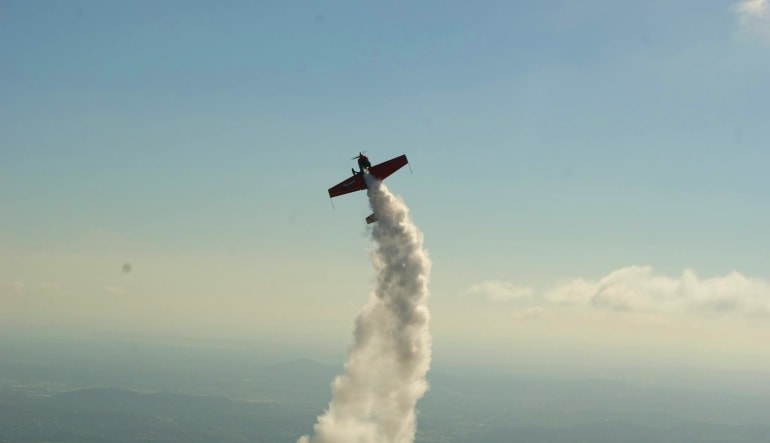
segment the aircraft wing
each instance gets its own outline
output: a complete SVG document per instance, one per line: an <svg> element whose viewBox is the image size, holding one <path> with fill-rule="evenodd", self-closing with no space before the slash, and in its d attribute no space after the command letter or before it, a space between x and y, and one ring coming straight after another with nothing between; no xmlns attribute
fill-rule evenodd
<svg viewBox="0 0 770 443"><path fill-rule="evenodd" d="M353 192L366 189L366 185L362 175L356 174L351 177L332 187L328 189L329 196L331 198Z"/></svg>
<svg viewBox="0 0 770 443"><path fill-rule="evenodd" d="M381 163L374 166L369 169L369 173L376 178L381 181L395 172L399 169L406 165L408 162L406 155L401 155L401 156L391 159Z"/></svg>
<svg viewBox="0 0 770 443"><path fill-rule="evenodd" d="M401 156L388 160L369 168L368 173L381 181L395 172L407 164L408 162L405 154ZM367 187L362 174L356 174L351 177L328 189L330 198L366 189Z"/></svg>

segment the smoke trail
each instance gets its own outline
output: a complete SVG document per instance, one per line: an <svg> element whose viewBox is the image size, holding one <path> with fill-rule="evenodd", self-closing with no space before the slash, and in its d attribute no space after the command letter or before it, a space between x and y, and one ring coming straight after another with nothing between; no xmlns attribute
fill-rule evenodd
<svg viewBox="0 0 770 443"><path fill-rule="evenodd" d="M375 243L372 259L377 274L375 288L368 301L356 319L353 340L349 347L345 373L332 382L332 399L326 411L319 417L314 427L315 436L302 436L297 443L409 443L414 440L416 425L415 405L428 388L425 376L430 365L431 341L428 328L429 314L427 307L430 261L423 247L422 234L410 220L407 207L402 200L390 193L382 183L367 175L368 193L370 204L379 221L373 225L372 236Z"/></svg>

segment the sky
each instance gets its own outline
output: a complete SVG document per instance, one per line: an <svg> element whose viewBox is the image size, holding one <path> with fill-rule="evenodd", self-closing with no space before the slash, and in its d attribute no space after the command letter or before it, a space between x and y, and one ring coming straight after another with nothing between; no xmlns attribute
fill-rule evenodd
<svg viewBox="0 0 770 443"><path fill-rule="evenodd" d="M364 194L342 196L331 207L325 190L348 176L353 156L364 149L374 163L405 153L411 165L386 180L391 190L405 199L430 251L432 328L437 361L475 361L481 364L695 364L770 371L765 344L770 337L770 211L769 198L770 11L767 0L729 1L390 2L372 5L347 2L5 1L0 9L0 333L19 336L251 341L342 354L354 320L372 286L371 246L363 219L369 212Z"/></svg>

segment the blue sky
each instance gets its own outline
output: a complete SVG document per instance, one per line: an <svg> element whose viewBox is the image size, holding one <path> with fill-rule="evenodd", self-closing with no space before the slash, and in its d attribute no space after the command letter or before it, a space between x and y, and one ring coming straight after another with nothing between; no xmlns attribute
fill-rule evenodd
<svg viewBox="0 0 770 443"><path fill-rule="evenodd" d="M234 290L274 317L284 313L327 308L337 327L318 320L311 329L346 330L371 278L362 218L368 214L364 195L342 196L332 211L325 190L347 176L356 152L366 149L374 163L406 152L415 174L402 171L387 181L404 198L423 232L434 263L433 288L437 332L464 329L449 320L467 302L467 288L484 281L503 281L523 287L545 288L575 278L598 279L626 266L643 265L674 277L691 268L707 278L737 271L753 279L770 279L770 206L767 199L769 151L770 37L766 2L703 1L589 2L391 2L380 4L297 2L4 2L0 7L0 193L4 216L0 226L5 294L55 285L67 294L140 293L172 305L198 289L212 304ZM25 315L50 313L46 300L26 299ZM133 281L108 273L126 261L134 263ZM290 328L264 327L259 333L289 334ZM142 272L156 265L156 281ZM72 323L83 322L73 307ZM737 12L741 4L749 6L750 14Z"/></svg>

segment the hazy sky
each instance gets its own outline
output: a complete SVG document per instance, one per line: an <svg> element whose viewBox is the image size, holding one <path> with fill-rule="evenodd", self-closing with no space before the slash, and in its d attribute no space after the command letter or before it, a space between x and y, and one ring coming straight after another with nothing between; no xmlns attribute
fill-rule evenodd
<svg viewBox="0 0 770 443"><path fill-rule="evenodd" d="M0 11L0 334L221 338L345 349L354 317L372 285L364 218L369 212L364 194L340 197L332 211L325 190L347 176L360 149L375 163L406 152L415 174L402 170L387 182L408 203L434 261L431 290L436 356L471 355L483 360L516 362L521 355L589 362L601 351L617 364L655 358L767 369L770 328L770 173L770 13L767 0L723 1L382 2L168 2L3 1Z"/></svg>

